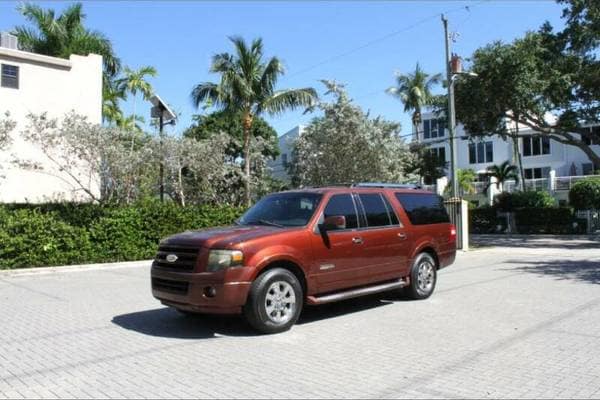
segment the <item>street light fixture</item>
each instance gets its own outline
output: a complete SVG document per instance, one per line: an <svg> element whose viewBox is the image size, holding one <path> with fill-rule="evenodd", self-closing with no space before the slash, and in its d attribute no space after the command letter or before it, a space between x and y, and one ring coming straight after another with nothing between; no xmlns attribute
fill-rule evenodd
<svg viewBox="0 0 600 400"><path fill-rule="evenodd" d="M163 129L165 125L175 125L176 123L177 116L159 96L155 94L149 99L153 106L151 110L151 118L159 118L159 133L160 143L161 159L159 171L160 179L160 201L164 202L164 164L162 160L163 134Z"/></svg>

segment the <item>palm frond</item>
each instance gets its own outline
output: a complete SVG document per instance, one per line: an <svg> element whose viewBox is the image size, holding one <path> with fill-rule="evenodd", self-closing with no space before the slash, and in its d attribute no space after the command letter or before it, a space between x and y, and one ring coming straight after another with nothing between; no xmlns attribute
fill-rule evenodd
<svg viewBox="0 0 600 400"><path fill-rule="evenodd" d="M300 89L291 89L278 91L257 106L256 114L266 112L272 115L280 114L281 113L288 109L294 110L299 107L311 108L315 104L318 98L316 90L312 88L302 88Z"/></svg>
<svg viewBox="0 0 600 400"><path fill-rule="evenodd" d="M195 107L197 108L203 103L210 100L213 104L218 105L222 104L224 101L222 94L221 88L217 84L210 82L206 82L196 85L193 89L191 95L191 99Z"/></svg>

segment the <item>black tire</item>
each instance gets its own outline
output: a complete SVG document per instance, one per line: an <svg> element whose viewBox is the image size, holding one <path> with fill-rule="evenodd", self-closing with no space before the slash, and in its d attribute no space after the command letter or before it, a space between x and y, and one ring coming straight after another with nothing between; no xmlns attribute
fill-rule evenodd
<svg viewBox="0 0 600 400"><path fill-rule="evenodd" d="M247 302L243 309L244 315L251 326L260 332L269 334L282 332L288 330L296 323L302 310L304 300L302 287L296 276L288 270L280 268L275 268L260 275L252 284Z"/></svg>
<svg viewBox="0 0 600 400"><path fill-rule="evenodd" d="M426 299L431 296L435 288L437 280L437 264L432 256L428 253L420 253L414 260L410 272L410 285L404 288L404 293L409 297L416 300ZM424 267L428 272L426 275L427 279L423 279L419 280L419 270Z"/></svg>

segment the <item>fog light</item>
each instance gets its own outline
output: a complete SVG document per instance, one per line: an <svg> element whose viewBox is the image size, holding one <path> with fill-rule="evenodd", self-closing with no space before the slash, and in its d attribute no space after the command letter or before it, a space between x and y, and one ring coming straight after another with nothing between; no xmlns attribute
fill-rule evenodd
<svg viewBox="0 0 600 400"><path fill-rule="evenodd" d="M212 298L216 296L216 290L214 287L210 286L204 288L204 293L205 297Z"/></svg>

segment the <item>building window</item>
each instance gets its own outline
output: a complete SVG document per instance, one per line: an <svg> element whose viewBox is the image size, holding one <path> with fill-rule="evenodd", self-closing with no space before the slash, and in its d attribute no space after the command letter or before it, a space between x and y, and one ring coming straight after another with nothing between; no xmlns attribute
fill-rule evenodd
<svg viewBox="0 0 600 400"><path fill-rule="evenodd" d="M469 163L472 164L490 163L494 161L493 158L493 142L490 141L486 142L469 143Z"/></svg>
<svg viewBox="0 0 600 400"><path fill-rule="evenodd" d="M424 139L436 138L440 137L444 137L445 133L444 119L427 119L429 120L424 120L423 124L424 134Z"/></svg>
<svg viewBox="0 0 600 400"><path fill-rule="evenodd" d="M523 136L523 156L532 156L545 155L550 154L550 140L548 137L532 136Z"/></svg>
<svg viewBox="0 0 600 400"><path fill-rule="evenodd" d="M550 167L542 167L538 168L528 168L524 169L524 173L525 179L538 179L547 178L549 174L550 170Z"/></svg>
<svg viewBox="0 0 600 400"><path fill-rule="evenodd" d="M592 175L594 174L594 170L593 165L592 163L582 163L582 175Z"/></svg>
<svg viewBox="0 0 600 400"><path fill-rule="evenodd" d="M1 69L1 81L0 85L3 87L18 89L19 87L19 67L14 65L2 64Z"/></svg>
<svg viewBox="0 0 600 400"><path fill-rule="evenodd" d="M287 153L283 153L281 156L281 160L282 164L283 167L287 167L288 163L288 160Z"/></svg>
<svg viewBox="0 0 600 400"><path fill-rule="evenodd" d="M446 161L445 147L436 147L434 148L430 148L431 154L438 160L445 163Z"/></svg>

